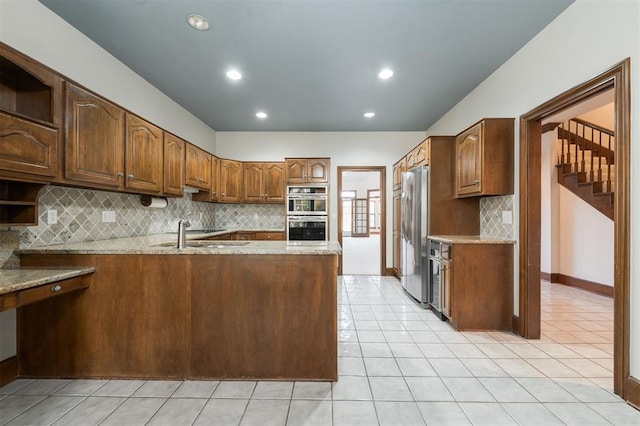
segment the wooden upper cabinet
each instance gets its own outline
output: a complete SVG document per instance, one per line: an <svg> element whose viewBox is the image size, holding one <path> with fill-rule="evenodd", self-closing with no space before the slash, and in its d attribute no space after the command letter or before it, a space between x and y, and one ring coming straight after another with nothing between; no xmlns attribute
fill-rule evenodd
<svg viewBox="0 0 640 426"><path fill-rule="evenodd" d="M456 197L513 194L514 118L498 118L496 119L484 119L459 134L456 138Z"/></svg>
<svg viewBox="0 0 640 426"><path fill-rule="evenodd" d="M214 156L212 158L212 165L210 197L210 201L219 201L220 181L220 159Z"/></svg>
<svg viewBox="0 0 640 426"><path fill-rule="evenodd" d="M429 165L429 139L426 139L417 146L406 155L406 169L410 170L419 166L425 165Z"/></svg>
<svg viewBox="0 0 640 426"><path fill-rule="evenodd" d="M224 159L220 159L220 187L218 199L221 202L241 202L242 198L243 162Z"/></svg>
<svg viewBox="0 0 640 426"><path fill-rule="evenodd" d="M244 164L244 178L243 185L244 189L243 200L246 202L259 203L283 203L285 196L285 167L284 163L266 163L248 162Z"/></svg>
<svg viewBox="0 0 640 426"><path fill-rule="evenodd" d="M407 171L406 164L406 156L393 165L393 190L401 190L402 182L402 174Z"/></svg>
<svg viewBox="0 0 640 426"><path fill-rule="evenodd" d="M187 143L186 154L186 163L185 184L197 188L209 191L211 186L211 175L212 155L194 145Z"/></svg>
<svg viewBox="0 0 640 426"><path fill-rule="evenodd" d="M49 69L5 46L0 43L0 175L18 178L22 176L31 179L50 181L59 176L59 163L58 158L61 136L59 131L62 119L62 107L61 103L62 87L61 78Z"/></svg>
<svg viewBox="0 0 640 426"><path fill-rule="evenodd" d="M168 195L182 196L185 176L185 160L186 142L170 133L164 132L164 153L163 194Z"/></svg>
<svg viewBox="0 0 640 426"><path fill-rule="evenodd" d="M156 194L161 194L163 187L163 131L159 128L132 114L126 114L125 160L126 180L126 187L140 192Z"/></svg>
<svg viewBox="0 0 640 426"><path fill-rule="evenodd" d="M330 158L316 158L312 159L308 158L286 158L286 182L290 184L309 183L329 183Z"/></svg>
<svg viewBox="0 0 640 426"><path fill-rule="evenodd" d="M91 184L96 184L101 187L122 188L124 180L124 111L120 108L93 94L69 83L65 83L65 179Z"/></svg>

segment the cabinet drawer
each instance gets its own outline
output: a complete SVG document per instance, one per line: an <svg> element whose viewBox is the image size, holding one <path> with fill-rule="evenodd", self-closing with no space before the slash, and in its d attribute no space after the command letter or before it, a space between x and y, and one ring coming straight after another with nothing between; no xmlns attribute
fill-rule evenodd
<svg viewBox="0 0 640 426"><path fill-rule="evenodd" d="M284 240L284 232L259 232L255 234L256 240L265 240L280 241Z"/></svg>
<svg viewBox="0 0 640 426"><path fill-rule="evenodd" d="M86 288L89 286L89 280L84 279L84 277L76 277L70 279L56 282L17 292L16 307L18 307L37 302L53 297Z"/></svg>

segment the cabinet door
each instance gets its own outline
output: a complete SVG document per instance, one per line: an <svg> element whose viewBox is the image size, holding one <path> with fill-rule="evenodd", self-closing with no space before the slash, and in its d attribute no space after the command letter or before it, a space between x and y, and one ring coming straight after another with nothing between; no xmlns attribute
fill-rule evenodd
<svg viewBox="0 0 640 426"><path fill-rule="evenodd" d="M32 174L40 176L55 177L58 173L58 130L5 114L0 112L0 170Z"/></svg>
<svg viewBox="0 0 640 426"><path fill-rule="evenodd" d="M416 159L416 152L412 150L406 156L406 166L407 170L410 170L416 167L417 164Z"/></svg>
<svg viewBox="0 0 640 426"><path fill-rule="evenodd" d="M285 168L284 163L263 163L263 179L264 201L276 203L284 203L285 199Z"/></svg>
<svg viewBox="0 0 640 426"><path fill-rule="evenodd" d="M471 194L480 193L482 188L481 175L482 177L482 137L483 123L479 123L460 135L456 138L456 158L457 162L456 173L456 192L457 196Z"/></svg>
<svg viewBox="0 0 640 426"><path fill-rule="evenodd" d="M404 157L394 165L393 172L393 190L400 190L402 183L402 175L406 170L406 157Z"/></svg>
<svg viewBox="0 0 640 426"><path fill-rule="evenodd" d="M126 114L126 121L125 155L126 187L137 191L156 194L161 193L163 181L163 131L157 127L134 115Z"/></svg>
<svg viewBox="0 0 640 426"><path fill-rule="evenodd" d="M65 178L89 184L93 183L114 188L119 188L123 187L124 167L124 111L118 107L90 93L71 84L67 83L65 100L66 104L65 115Z"/></svg>
<svg viewBox="0 0 640 426"><path fill-rule="evenodd" d="M263 180L263 165L260 163L244 163L243 201L250 203L250 202L257 203L264 201Z"/></svg>
<svg viewBox="0 0 640 426"><path fill-rule="evenodd" d="M211 183L211 154L191 144L187 144L186 157L185 184L191 186L209 191Z"/></svg>
<svg viewBox="0 0 640 426"><path fill-rule="evenodd" d="M219 200L223 202L240 202L242 197L242 182L243 168L241 162L223 159L220 160L220 189Z"/></svg>
<svg viewBox="0 0 640 426"><path fill-rule="evenodd" d="M419 145L414 149L415 160L416 162L416 166L428 165L427 156L427 154L428 140L425 140Z"/></svg>
<svg viewBox="0 0 640 426"><path fill-rule="evenodd" d="M307 169L307 178L308 182L319 183L329 183L329 159L309 159Z"/></svg>
<svg viewBox="0 0 640 426"><path fill-rule="evenodd" d="M442 312L447 318L451 319L452 315L451 308L451 301L452 273L452 262L447 260L441 260L441 278L442 282L441 305Z"/></svg>
<svg viewBox="0 0 640 426"><path fill-rule="evenodd" d="M163 193L169 195L174 195L179 196L183 195L183 190L185 174L185 158L186 142L183 140L169 133L164 133L164 178Z"/></svg>
<svg viewBox="0 0 640 426"><path fill-rule="evenodd" d="M293 184L306 182L307 164L307 159L286 159L286 179L288 183L293 183Z"/></svg>
<svg viewBox="0 0 640 426"><path fill-rule="evenodd" d="M218 192L219 194L220 182L220 159L212 155L211 170L211 182L210 201L218 201L219 197Z"/></svg>

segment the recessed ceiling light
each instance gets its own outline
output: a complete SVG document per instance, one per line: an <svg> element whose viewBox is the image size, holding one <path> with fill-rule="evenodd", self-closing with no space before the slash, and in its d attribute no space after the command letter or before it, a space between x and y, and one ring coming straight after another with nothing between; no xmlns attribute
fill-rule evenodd
<svg viewBox="0 0 640 426"><path fill-rule="evenodd" d="M200 15L196 14L189 14L186 18L189 25L193 28L197 30L204 31L209 30L211 27L210 22L204 17Z"/></svg>
<svg viewBox="0 0 640 426"><path fill-rule="evenodd" d="M394 72L390 69L386 68L382 70L381 70L378 75L379 78L384 80L388 79L393 76Z"/></svg>
<svg viewBox="0 0 640 426"><path fill-rule="evenodd" d="M363 114L365 118L371 118L375 116L375 113L373 112L367 112Z"/></svg>
<svg viewBox="0 0 640 426"><path fill-rule="evenodd" d="M227 71L226 75L229 79L234 80L239 80L242 78L242 74L238 71L234 69Z"/></svg>
<svg viewBox="0 0 640 426"><path fill-rule="evenodd" d="M260 119L266 119L268 115L264 112L262 111L260 111L256 113L256 117Z"/></svg>

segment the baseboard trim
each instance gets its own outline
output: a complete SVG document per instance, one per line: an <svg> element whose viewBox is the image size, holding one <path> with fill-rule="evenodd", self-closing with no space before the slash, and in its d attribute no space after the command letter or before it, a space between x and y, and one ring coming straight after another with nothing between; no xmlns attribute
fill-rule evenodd
<svg viewBox="0 0 640 426"><path fill-rule="evenodd" d="M520 335L519 317L520 316L514 315L512 317L512 330L514 334Z"/></svg>
<svg viewBox="0 0 640 426"><path fill-rule="evenodd" d="M384 269L384 276L395 276L393 268L388 268L388 267Z"/></svg>
<svg viewBox="0 0 640 426"><path fill-rule="evenodd" d="M3 386L15 380L18 376L18 361L17 356L13 356L4 360L0 362L0 386Z"/></svg>
<svg viewBox="0 0 640 426"><path fill-rule="evenodd" d="M540 272L540 278L543 280L554 283L575 287L601 295L613 298L614 296L614 287L603 284L581 279L558 273L552 273Z"/></svg>
<svg viewBox="0 0 640 426"><path fill-rule="evenodd" d="M640 410L640 381L630 376L627 377L626 390L626 398L627 402L636 408Z"/></svg>

